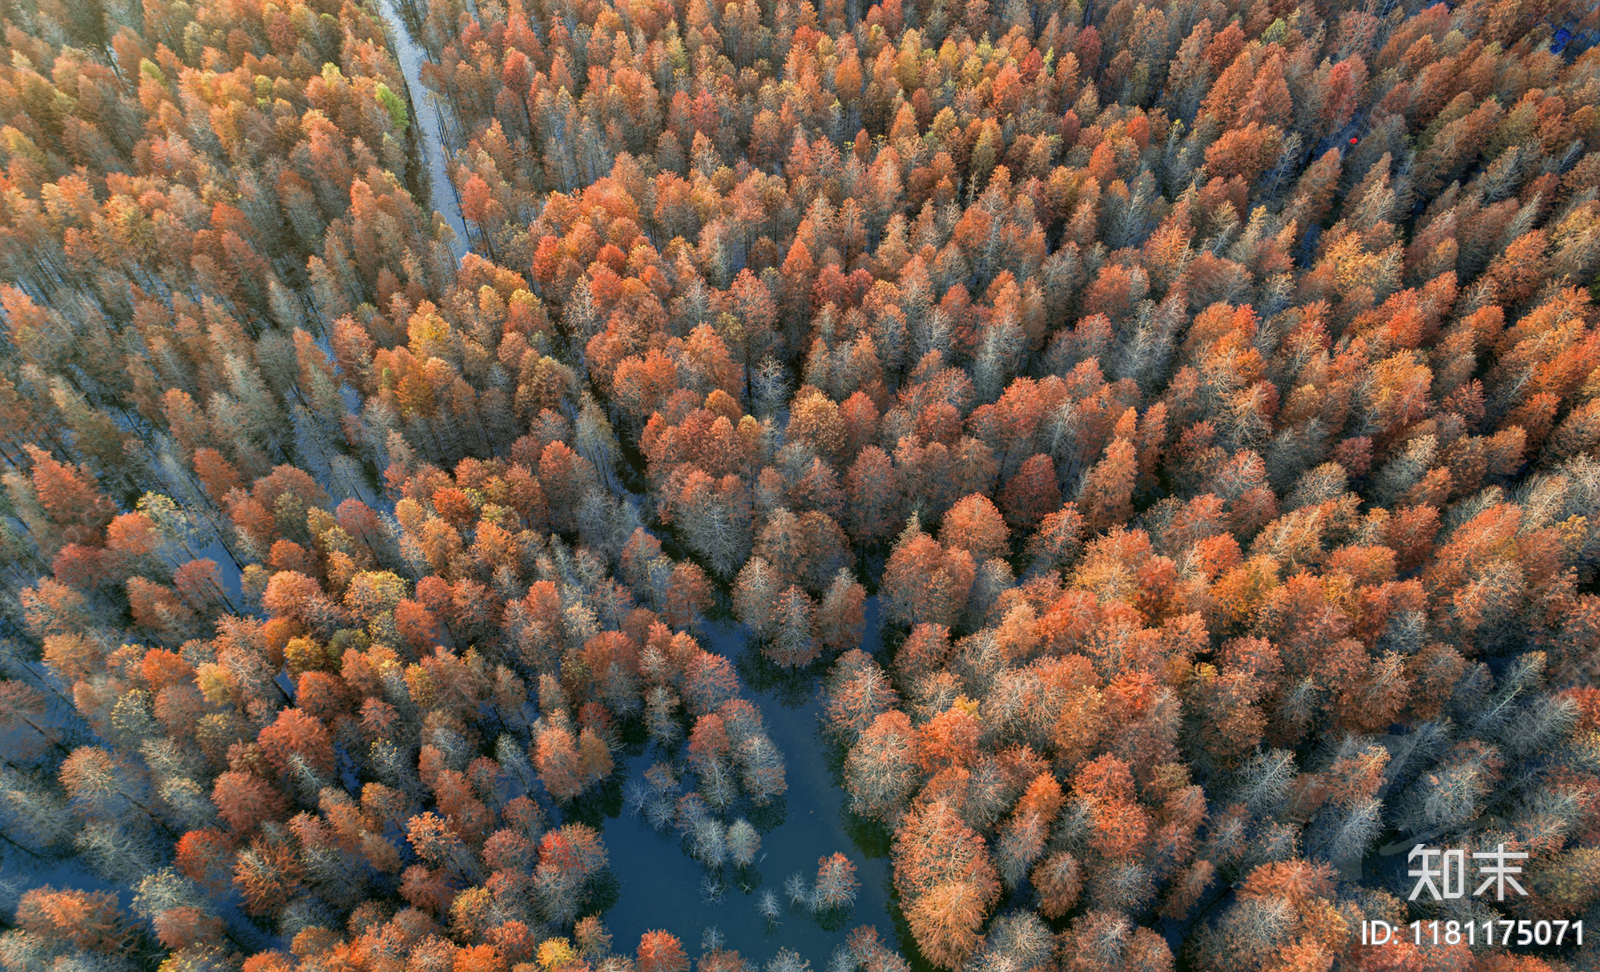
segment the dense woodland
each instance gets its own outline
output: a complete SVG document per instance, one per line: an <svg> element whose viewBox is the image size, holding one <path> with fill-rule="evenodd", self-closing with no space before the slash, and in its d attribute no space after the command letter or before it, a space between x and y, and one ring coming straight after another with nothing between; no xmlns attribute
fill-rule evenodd
<svg viewBox="0 0 1600 972"><path fill-rule="evenodd" d="M1586 0L1005 0L473 0L0 0L0 448L5 484L0 533L0 847L9 876L75 859L124 893L23 882L0 947L5 972L687 972L692 948L664 929L624 943L605 930L609 872L594 809L608 791L719 873L750 864L786 770L739 673L757 669L826 696L826 739L851 811L890 853L900 942L863 927L834 955L741 956L712 942L692 959L698 972L903 972L912 966L976 972L1551 972L1600 968L1600 349L1600 14ZM1586 918L1584 950L1360 944L1360 921ZM1526 897L1407 901L1406 851L1414 844L1527 851ZM788 889L792 903L846 913L858 880L843 853ZM738 622L752 659L707 650L707 629ZM401 70L397 31L427 52L417 86ZM645 778L626 779L624 755L659 753ZM860 651L869 616L882 622L882 650ZM429 180L428 153L444 151L450 184Z"/></svg>

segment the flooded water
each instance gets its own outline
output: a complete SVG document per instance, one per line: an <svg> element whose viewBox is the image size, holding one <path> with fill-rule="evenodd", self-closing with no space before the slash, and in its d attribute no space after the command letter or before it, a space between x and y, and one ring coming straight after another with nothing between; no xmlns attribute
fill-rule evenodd
<svg viewBox="0 0 1600 972"><path fill-rule="evenodd" d="M644 931L661 928L679 937L690 955L697 954L707 928L717 929L725 945L752 963L763 964L783 948L794 950L821 972L834 949L859 925L876 926L881 941L912 958L912 948L892 914L888 833L851 815L830 759L831 744L822 734L821 674L815 672L773 679L751 678L752 671L771 672L755 662L742 627L723 622L702 632L702 645L735 661L741 673L741 694L759 707L770 735L784 753L789 790L767 819L753 819L762 833L756 866L739 873L727 868L728 885L718 902L701 884L708 872L684 852L675 833L657 833L644 821L620 811L604 820L604 839L619 886L616 901L603 916L618 951L630 949ZM860 885L855 903L848 913L820 920L803 910L790 907L782 885L792 873L814 883L820 859L842 851L854 865ZM760 893L770 889L784 908L776 923L769 923L757 909ZM628 760L629 778L639 778L659 754L652 750ZM869 601L866 652L877 649L876 598Z"/></svg>
<svg viewBox="0 0 1600 972"><path fill-rule="evenodd" d="M788 789L782 800L749 816L762 835L755 865L713 874L686 853L675 832L657 833L643 819L624 812L615 793L598 811L616 891L603 916L617 951L632 953L642 933L661 928L679 937L690 956L699 954L712 929L723 947L737 950L749 963L764 964L781 949L793 949L821 972L833 952L857 926L875 926L881 941L905 955L917 969L926 969L891 903L892 881L888 833L850 814L837 775L838 754L822 733L821 668L796 675L777 675L758 661L742 627L725 621L700 632L702 644L735 662L741 674L741 694L759 707L769 734L784 755ZM406 82L419 141L427 204L443 215L455 234L454 251L458 258L469 250L467 231L447 166L446 122L440 107L420 78L428 53L414 40L392 0L381 0L378 6L390 29L395 54ZM854 906L821 919L789 903L783 884L792 874L814 883L821 858L843 852L854 865L859 886ZM646 769L664 755L649 747L625 760L629 779L642 779ZM216 558L231 596L239 596L237 570L225 553ZM867 603L866 651L877 651L877 601ZM776 895L783 910L774 922L762 914L757 905L764 890Z"/></svg>
<svg viewBox="0 0 1600 972"><path fill-rule="evenodd" d="M418 132L428 196L426 203L445 218L455 235L453 250L458 259L467 252L467 233L455 189L449 177L443 113L432 94L421 82L421 67L428 59L427 53L412 37L392 0L381 0L379 8L389 27L395 54L409 91L413 117Z"/></svg>

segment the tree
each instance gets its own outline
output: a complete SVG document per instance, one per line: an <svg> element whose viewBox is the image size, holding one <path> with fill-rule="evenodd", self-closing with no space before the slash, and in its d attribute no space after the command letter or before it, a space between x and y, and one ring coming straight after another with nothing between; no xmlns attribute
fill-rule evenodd
<svg viewBox="0 0 1600 972"><path fill-rule="evenodd" d="M1107 447L1104 457L1085 474L1077 498L1078 506L1082 509L1085 527L1094 531L1105 531L1125 522L1132 513L1132 495L1137 473L1136 450L1128 439L1118 438Z"/></svg>
<svg viewBox="0 0 1600 972"><path fill-rule="evenodd" d="M886 539L899 519L899 494L889 456L877 446L869 444L862 447L847 472L845 486L849 499L845 512L845 527L856 542L864 545Z"/></svg>
<svg viewBox="0 0 1600 972"><path fill-rule="evenodd" d="M917 767L911 755L914 736L909 718L901 711L891 709L877 715L851 748L846 759L844 774L845 788L851 794L853 812L891 822L898 819L904 808L904 801L917 781Z"/></svg>
<svg viewBox="0 0 1600 972"><path fill-rule="evenodd" d="M913 810L896 831L894 884L906 903L906 916L920 949L936 964L956 966L978 943L981 924L1000 894L1000 885L982 838L965 824L952 807L940 800Z"/></svg>
<svg viewBox="0 0 1600 972"><path fill-rule="evenodd" d="M1046 517L1060 508L1061 500L1054 463L1049 456L1041 453L1029 457L1006 484L999 497L1000 505L1009 523L1020 530L1031 530Z"/></svg>
<svg viewBox="0 0 1600 972"><path fill-rule="evenodd" d="M735 864L742 867L748 867L755 861L760 845L760 839L758 831L741 817L728 827L727 840L730 857Z"/></svg>
<svg viewBox="0 0 1600 972"><path fill-rule="evenodd" d="M1060 918L1073 909L1082 888L1082 878L1079 864L1076 858L1066 851L1058 851L1046 857L1034 866L1030 878L1039 895L1041 914L1051 918Z"/></svg>
<svg viewBox="0 0 1600 972"><path fill-rule="evenodd" d="M297 708L282 710L272 725L263 729L258 736L258 742L269 763L282 774L289 776L301 765L315 774L325 776L331 772L335 763L331 737L320 721Z"/></svg>
<svg viewBox="0 0 1600 972"><path fill-rule="evenodd" d="M535 728L536 740L533 762L546 789L559 802L567 802L588 786L588 781L582 767L576 740L571 731L558 720L554 723Z"/></svg>
<svg viewBox="0 0 1600 972"><path fill-rule="evenodd" d="M295 857L293 850L283 843L266 841L257 838L237 855L233 876L234 885L244 898L247 911L253 915L264 916L274 914L302 885L303 871Z"/></svg>
<svg viewBox="0 0 1600 972"><path fill-rule="evenodd" d="M981 495L971 495L958 500L945 515L940 532L940 542L947 548L957 548L967 551L975 562L981 563L995 557L1005 557L1009 552L1009 532L999 511L991 500Z"/></svg>
<svg viewBox="0 0 1600 972"><path fill-rule="evenodd" d="M887 601L892 616L912 625L923 623L952 624L965 608L976 570L972 556L965 549L947 550L921 530L914 515L891 553L880 587L881 596Z"/></svg>
<svg viewBox="0 0 1600 972"><path fill-rule="evenodd" d="M134 950L140 937L137 930L117 906L114 894L102 891L56 890L47 885L25 891L17 907L16 922L18 927L45 940L63 942L88 952L112 956L130 955Z"/></svg>
<svg viewBox="0 0 1600 972"><path fill-rule="evenodd" d="M251 773L231 771L219 775L212 793L212 799L224 821L235 831L242 834L250 832L264 822L279 819L288 807L281 793L265 780Z"/></svg>
<svg viewBox="0 0 1600 972"><path fill-rule="evenodd" d="M837 853L819 860L819 866L813 893L813 909L820 912L846 908L854 903L859 883L855 876L855 867L843 853Z"/></svg>
<svg viewBox="0 0 1600 972"><path fill-rule="evenodd" d="M1167 972L1174 967L1174 958L1165 941L1150 929L1136 926L1124 915L1117 911L1093 910L1074 920L1063 937L1072 957L1068 966L1076 972L1097 972L1119 968L1159 970Z"/></svg>
<svg viewBox="0 0 1600 972"><path fill-rule="evenodd" d="M1149 817L1136 801L1132 774L1127 763L1107 753L1079 767L1072 786L1073 796L1087 806L1090 814L1090 846L1105 859L1128 857L1138 852L1150 829Z"/></svg>
<svg viewBox="0 0 1600 972"><path fill-rule="evenodd" d="M578 823L569 823L544 835L539 846L539 862L534 872L534 886L541 908L553 919L563 924L572 921L593 890L592 883L606 868L607 852L598 835L593 829Z"/></svg>
<svg viewBox="0 0 1600 972"><path fill-rule="evenodd" d="M817 637L823 647L833 650L842 650L861 642L864 632L866 591L847 568L840 568L829 585L816 614Z"/></svg>
<svg viewBox="0 0 1600 972"><path fill-rule="evenodd" d="M152 923L162 944L173 951L206 946L216 947L221 943L223 927L220 919L209 913L199 887L171 869L164 869L145 878L139 883L133 906L139 915Z"/></svg>
<svg viewBox="0 0 1600 972"><path fill-rule="evenodd" d="M1060 785L1052 774L1039 774L1017 804L1012 816L1002 828L997 845L1001 875L1009 887L1015 887L1043 852L1053 818L1064 801ZM1066 861L1057 861L1059 872L1046 871L1040 875L1055 879L1051 887L1058 898L1070 888L1070 874L1060 872L1067 870ZM1053 893L1041 888L1041 895Z"/></svg>
<svg viewBox="0 0 1600 972"><path fill-rule="evenodd" d="M1341 924L1323 928L1315 923L1332 911L1332 869L1296 859L1265 864L1252 871L1243 882L1238 901L1225 913L1220 922L1193 942L1193 954L1225 969L1253 966L1291 969L1322 959L1349 943L1349 931Z"/></svg>
<svg viewBox="0 0 1600 972"><path fill-rule="evenodd" d="M780 593L772 609L771 635L763 651L775 662L788 667L801 667L808 664L818 656L820 649L814 634L815 620L815 603L798 585L791 585Z"/></svg>
<svg viewBox="0 0 1600 972"><path fill-rule="evenodd" d="M702 471L695 469L686 474L670 506L673 521L692 549L706 558L715 574L724 578L733 576L744 562L750 551L751 510L747 491L738 477L730 474L716 481Z"/></svg>
<svg viewBox="0 0 1600 972"><path fill-rule="evenodd" d="M704 572L695 564L685 561L674 565L667 585L664 612L668 624L676 628L688 628L711 605L711 584Z"/></svg>
<svg viewBox="0 0 1600 972"><path fill-rule="evenodd" d="M44 542L55 541L55 546L66 543L99 543L99 533L113 518L115 510L110 500L99 492L92 473L87 467L69 465L59 462L47 452L30 444L24 448L32 462L31 485L39 503L59 533L54 537L40 538Z"/></svg>
<svg viewBox="0 0 1600 972"><path fill-rule="evenodd" d="M774 798L782 795L787 789L785 770L781 754L765 733L757 731L742 739L738 744L738 760L743 771L742 782L746 791L757 806L767 805Z"/></svg>
<svg viewBox="0 0 1600 972"><path fill-rule="evenodd" d="M72 801L94 817L113 819L120 813L136 810L157 824L161 822L149 804L146 791L148 782L141 766L96 746L83 746L72 751L60 765L60 782Z"/></svg>
<svg viewBox="0 0 1600 972"><path fill-rule="evenodd" d="M637 968L642 972L686 972L690 964L678 939L665 931L653 930L644 933L641 937L637 952Z"/></svg>
<svg viewBox="0 0 1600 972"><path fill-rule="evenodd" d="M1083 520L1075 504L1068 503L1057 511L1047 514L1039 521L1038 528L1027 541L1026 552L1032 571L1038 573L1050 570L1065 570L1073 564L1082 548Z"/></svg>
<svg viewBox="0 0 1600 972"><path fill-rule="evenodd" d="M1252 121L1243 127L1227 131L1205 151L1208 175L1225 180L1238 176L1248 184L1252 182L1274 162L1282 146L1282 134L1276 125L1262 125L1256 121Z"/></svg>
<svg viewBox="0 0 1600 972"><path fill-rule="evenodd" d="M879 666L870 656L859 650L850 650L839 658L829 675L825 716L829 730L847 743L852 743L883 713L897 706L899 697Z"/></svg>

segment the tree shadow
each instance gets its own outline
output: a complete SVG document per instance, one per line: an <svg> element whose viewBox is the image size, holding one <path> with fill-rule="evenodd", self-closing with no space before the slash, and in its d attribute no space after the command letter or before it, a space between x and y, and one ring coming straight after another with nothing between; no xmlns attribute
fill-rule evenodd
<svg viewBox="0 0 1600 972"><path fill-rule="evenodd" d="M783 797L774 797L764 805L750 803L747 809L746 820L762 834L770 833L785 822L787 815L787 800Z"/></svg>
<svg viewBox="0 0 1600 972"><path fill-rule="evenodd" d="M592 879L584 897L584 912L600 914L612 909L620 899L621 881L608 869Z"/></svg>
<svg viewBox="0 0 1600 972"><path fill-rule="evenodd" d="M902 907L899 892L891 886L888 901L888 908L893 925L895 945L906 960L912 972L936 972L936 967L921 952Z"/></svg>
<svg viewBox="0 0 1600 972"><path fill-rule="evenodd" d="M613 729L617 735L620 749L626 756L633 757L643 754L651 742L647 725L642 715L633 714L613 722Z"/></svg>
<svg viewBox="0 0 1600 972"><path fill-rule="evenodd" d="M901 647L909 635L909 630L898 624L891 623L880 614L878 635L879 639L879 648L874 654L874 658L892 681L895 677L894 661ZM903 690L906 686L898 685L896 687Z"/></svg>
<svg viewBox="0 0 1600 972"><path fill-rule="evenodd" d="M828 731L825 714L816 730L815 737L824 766L829 773L835 787L843 789L843 774L850 747L840 738L839 734Z"/></svg>
<svg viewBox="0 0 1600 972"><path fill-rule="evenodd" d="M735 867L729 883L730 888L742 894L753 895L760 889L764 881L764 877L758 868L753 865Z"/></svg>
<svg viewBox="0 0 1600 972"><path fill-rule="evenodd" d="M587 790L562 807L561 817L564 822L579 822L598 830L602 828L606 819L619 817L623 809L623 784L628 775L626 763L621 762L618 769L603 780L599 786Z"/></svg>
<svg viewBox="0 0 1600 972"><path fill-rule="evenodd" d="M791 668L781 665L769 658L759 649L757 641L753 638L746 641L746 647L734 661L735 670L744 684L754 691L770 695L787 708L797 708L807 704L815 697L817 685L832 664L835 653L826 653L808 665L800 668Z"/></svg>
<svg viewBox="0 0 1600 972"><path fill-rule="evenodd" d="M840 812L841 825L854 844L869 858L886 858L890 856L893 843L893 832L880 821L854 813L845 805Z"/></svg>
<svg viewBox="0 0 1600 972"><path fill-rule="evenodd" d="M853 912L853 906L840 906L814 912L813 916L817 923L824 931L835 932L843 929L850 920Z"/></svg>

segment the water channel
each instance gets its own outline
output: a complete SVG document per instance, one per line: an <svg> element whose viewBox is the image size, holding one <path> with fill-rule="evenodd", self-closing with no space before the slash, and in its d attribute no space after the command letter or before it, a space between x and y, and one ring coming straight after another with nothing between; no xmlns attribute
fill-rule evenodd
<svg viewBox="0 0 1600 972"><path fill-rule="evenodd" d="M393 53L404 76L411 114L417 126L419 148L423 163L428 205L444 217L455 235L452 247L458 260L468 251L468 237L456 191L449 174L445 118L436 98L423 84L421 76L422 65L429 60L428 52L414 39L395 6L395 0L380 0L379 9L389 28Z"/></svg>
<svg viewBox="0 0 1600 972"><path fill-rule="evenodd" d="M821 736L821 685L815 676L807 683L788 682L756 688L743 684L741 693L757 705L786 762L788 792L764 821L757 863L740 875L722 874L720 895L706 886L707 871L683 850L675 833L657 833L645 821L608 806L601 830L617 885L616 898L603 916L617 951L630 953L644 932L661 928L677 936L691 955L698 954L707 930L714 928L724 947L737 950L745 960L763 965L781 949L794 950L820 972L852 928L873 925L884 943L911 957L916 954L903 923L897 923L892 912L888 835L851 815L828 758L828 744ZM389 26L395 54L405 78L425 168L429 206L442 214L456 235L454 249L458 258L469 249L466 228L448 169L447 122L435 97L422 85L421 70L429 55L410 33L393 0L380 0L379 8ZM786 902L782 885L791 874L814 882L820 858L842 851L855 866L860 886L856 903L845 915L831 915L825 923ZM706 647L738 662L750 648L741 627L725 623L708 627L701 637ZM775 923L762 916L756 904L763 889L775 893L785 908ZM625 760L629 778L640 778L660 754L649 751ZM876 598L869 601L866 651L877 648Z"/></svg>

